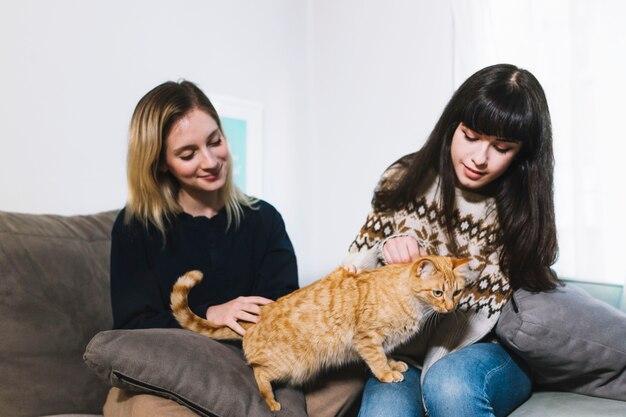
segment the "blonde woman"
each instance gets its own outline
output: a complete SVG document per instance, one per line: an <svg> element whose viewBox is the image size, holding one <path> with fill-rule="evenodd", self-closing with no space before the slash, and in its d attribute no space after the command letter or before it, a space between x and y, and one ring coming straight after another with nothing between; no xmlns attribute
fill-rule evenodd
<svg viewBox="0 0 626 417"><path fill-rule="evenodd" d="M169 309L169 294L176 279L186 271L197 269L203 272L205 278L189 296L191 310L218 326L225 325L242 335L241 321L254 322L258 320L259 307L298 288L296 257L281 216L276 209L266 202L246 196L234 185L232 160L217 112L205 94L190 81L163 83L146 94L139 102L132 116L128 156L128 202L115 221L112 232L111 263L111 296L115 329L179 328ZM104 408L105 416L138 415L194 416L191 411L173 401L148 395L130 395L112 388Z"/></svg>

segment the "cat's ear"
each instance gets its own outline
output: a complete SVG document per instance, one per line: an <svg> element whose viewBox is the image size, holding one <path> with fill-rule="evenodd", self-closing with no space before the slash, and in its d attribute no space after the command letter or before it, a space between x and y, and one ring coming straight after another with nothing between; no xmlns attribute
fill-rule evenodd
<svg viewBox="0 0 626 417"><path fill-rule="evenodd" d="M465 277L469 274L471 270L469 266L470 258L452 258L452 263L453 271L456 275Z"/></svg>
<svg viewBox="0 0 626 417"><path fill-rule="evenodd" d="M470 262L470 258L451 258L453 269L454 269L462 265Z"/></svg>
<svg viewBox="0 0 626 417"><path fill-rule="evenodd" d="M421 259L418 263L416 267L416 275L421 277L422 278L426 278L432 275L435 271L435 265L430 261L426 259Z"/></svg>

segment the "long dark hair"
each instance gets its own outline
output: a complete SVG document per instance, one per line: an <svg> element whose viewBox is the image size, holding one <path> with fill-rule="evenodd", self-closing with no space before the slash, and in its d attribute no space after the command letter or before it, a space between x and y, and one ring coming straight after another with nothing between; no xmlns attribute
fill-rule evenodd
<svg viewBox="0 0 626 417"><path fill-rule="evenodd" d="M492 135L521 143L521 149L506 172L487 187L488 193L495 198L500 229L498 242L501 246L500 267L509 278L513 289L521 287L532 290L552 289L560 282L550 267L556 260L558 251L553 200L553 169L554 165L550 114L543 89L535 77L528 71L509 64L500 64L484 68L467 79L452 96L425 144L420 150L398 161L402 173L393 187L380 187L371 202L377 211L391 211L406 208L418 197L425 184L434 173L440 176L443 219L448 237L456 251L457 245L454 237L455 187L456 176L451 159L451 145L453 134L460 123L481 134Z"/></svg>

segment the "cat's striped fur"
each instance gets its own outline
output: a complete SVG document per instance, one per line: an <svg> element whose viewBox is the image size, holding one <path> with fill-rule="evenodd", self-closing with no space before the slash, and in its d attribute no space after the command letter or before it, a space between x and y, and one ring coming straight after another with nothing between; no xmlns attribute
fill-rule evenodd
<svg viewBox="0 0 626 417"><path fill-rule="evenodd" d="M418 331L426 315L433 311L444 313L455 309L465 286L464 276L468 261L448 257L426 256L412 263L388 265L381 268L352 273L340 267L322 279L262 307L258 324L239 322L247 330L243 339L244 354L253 371L262 396L272 411L280 410L280 405L274 398L271 381L284 381L298 385L304 383L324 368L363 359L377 378L384 382L400 382L407 367L405 363L387 358L386 353L407 340ZM181 326L215 339L241 339L239 335L227 327L215 328L206 320L194 314L188 307L187 298L190 289L202 279L200 271L191 271L180 277L174 286L171 295L172 312Z"/></svg>

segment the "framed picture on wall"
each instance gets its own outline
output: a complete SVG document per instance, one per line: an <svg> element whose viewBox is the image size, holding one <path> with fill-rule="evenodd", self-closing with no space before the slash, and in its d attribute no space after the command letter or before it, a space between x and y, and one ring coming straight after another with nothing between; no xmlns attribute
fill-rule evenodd
<svg viewBox="0 0 626 417"><path fill-rule="evenodd" d="M211 100L220 116L224 133L227 137L234 164L234 180L238 187L244 192L250 196L262 197L263 171L262 115L262 106L258 103L227 96L211 95Z"/></svg>

